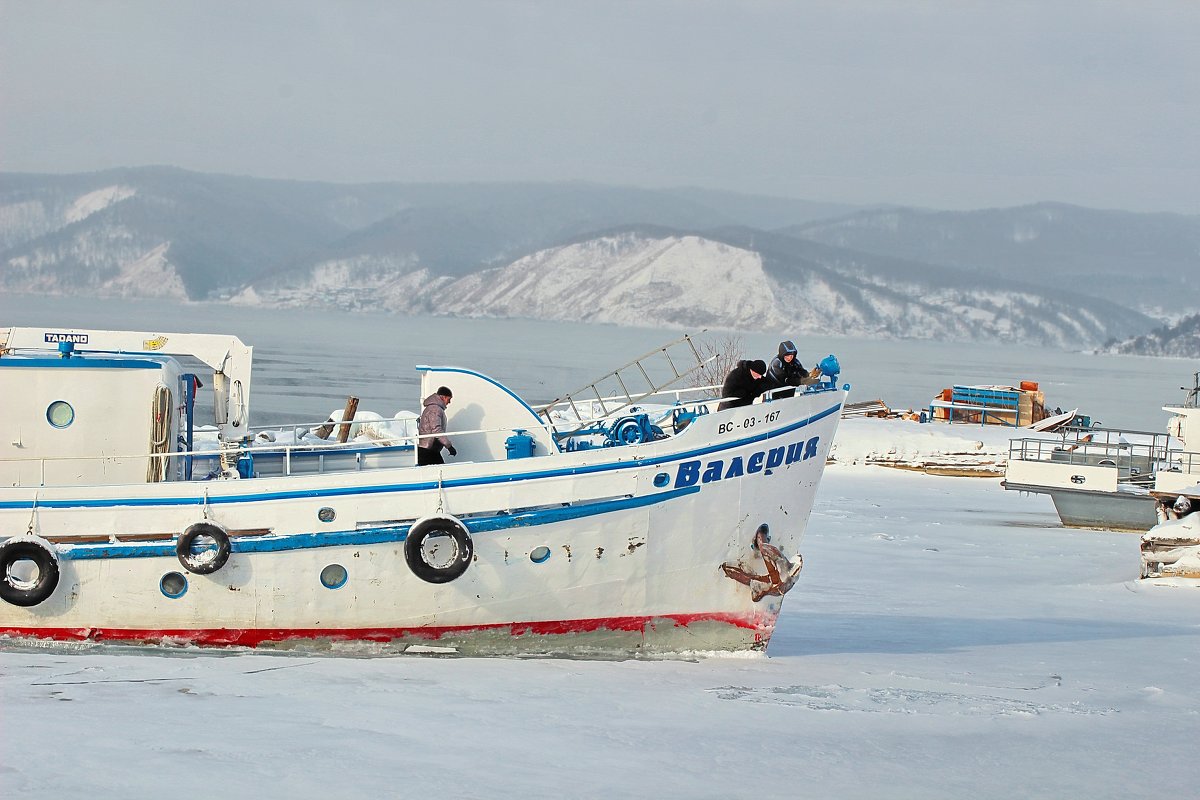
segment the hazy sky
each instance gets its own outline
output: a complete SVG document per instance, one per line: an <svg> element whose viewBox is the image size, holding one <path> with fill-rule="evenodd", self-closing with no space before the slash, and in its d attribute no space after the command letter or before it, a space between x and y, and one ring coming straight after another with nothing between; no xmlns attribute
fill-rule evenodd
<svg viewBox="0 0 1200 800"><path fill-rule="evenodd" d="M1200 213L1200 1L1085 2L829 0L825 2L559 1L531 2L224 0L109 2L98 0L0 0L0 171L72 172L151 163L252 176L339 181L586 181L654 187L688 185L851 203L887 202L945 208L980 208L1056 199L1096 207Z"/></svg>

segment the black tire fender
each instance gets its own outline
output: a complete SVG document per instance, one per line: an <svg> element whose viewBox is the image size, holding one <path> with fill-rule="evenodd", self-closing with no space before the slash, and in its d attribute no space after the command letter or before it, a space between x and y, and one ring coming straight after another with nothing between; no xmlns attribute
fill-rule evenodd
<svg viewBox="0 0 1200 800"><path fill-rule="evenodd" d="M468 569L473 557L473 544L470 534L462 522L450 516L433 516L420 519L411 526L405 540L405 559L411 571L420 579L433 584L448 583L460 577Z"/></svg>
<svg viewBox="0 0 1200 800"><path fill-rule="evenodd" d="M176 546L176 556L183 567L194 574L207 575L220 570L227 562L231 551L230 538L225 528L209 520L190 525L179 537ZM208 537L216 542L216 551L208 550L198 553L192 552L193 545L198 537Z"/></svg>
<svg viewBox="0 0 1200 800"><path fill-rule="evenodd" d="M42 603L52 595L61 579L57 552L53 545L41 537L30 535L9 538L0 548L0 598L14 606L31 607ZM32 561L38 570L36 578L24 580L18 575L12 574L12 568L20 561Z"/></svg>

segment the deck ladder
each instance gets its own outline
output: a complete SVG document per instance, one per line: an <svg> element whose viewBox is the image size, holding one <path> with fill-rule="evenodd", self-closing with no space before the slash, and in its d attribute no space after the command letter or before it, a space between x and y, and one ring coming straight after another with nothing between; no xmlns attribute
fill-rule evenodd
<svg viewBox="0 0 1200 800"><path fill-rule="evenodd" d="M695 373L716 355L704 359L690 335L686 335L648 352L577 390L559 397L542 407L538 413L553 428L552 409L564 405L569 407L582 426L598 416L590 412L585 418L576 403L599 403L600 419L615 414ZM601 393L601 387L612 386L618 390L606 397Z"/></svg>

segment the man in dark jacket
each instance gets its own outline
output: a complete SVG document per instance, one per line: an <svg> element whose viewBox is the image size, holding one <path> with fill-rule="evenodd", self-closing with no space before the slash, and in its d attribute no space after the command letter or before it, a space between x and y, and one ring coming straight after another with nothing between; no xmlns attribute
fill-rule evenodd
<svg viewBox="0 0 1200 800"><path fill-rule="evenodd" d="M755 398L771 387L764 377L766 370L765 362L761 360L740 360L724 381L721 396L726 400L719 405L718 411L752 404Z"/></svg>
<svg viewBox="0 0 1200 800"><path fill-rule="evenodd" d="M772 360L767 372L767 377L773 389L777 389L773 394L773 398L781 398L794 396L795 388L778 390L779 387L796 387L805 384L810 376L809 371L804 368L798 360L797 349L792 341L784 341L779 344L778 355Z"/></svg>
<svg viewBox="0 0 1200 800"><path fill-rule="evenodd" d="M443 446L452 457L458 453L445 433L446 427L445 410L452 400L452 393L449 388L442 386L423 401L423 411L418 422L418 434L422 437L418 441L417 455L418 465L441 464L445 463L441 454Z"/></svg>

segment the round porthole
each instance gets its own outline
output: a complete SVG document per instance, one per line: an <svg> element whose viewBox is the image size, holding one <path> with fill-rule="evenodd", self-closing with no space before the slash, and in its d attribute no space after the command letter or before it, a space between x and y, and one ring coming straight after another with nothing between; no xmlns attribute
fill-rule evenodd
<svg viewBox="0 0 1200 800"><path fill-rule="evenodd" d="M172 599L176 599L181 597L187 592L188 584L186 577L179 572L170 572L163 575L160 581L160 589L165 596Z"/></svg>
<svg viewBox="0 0 1200 800"><path fill-rule="evenodd" d="M321 507L317 513L318 519L322 522L326 523L334 521L336 517L336 513L332 507Z"/></svg>
<svg viewBox="0 0 1200 800"><path fill-rule="evenodd" d="M320 581L326 588L333 589L341 588L348 581L348 572L341 564L329 564L320 572Z"/></svg>
<svg viewBox="0 0 1200 800"><path fill-rule="evenodd" d="M533 563L541 564L550 558L551 552L549 548L543 545L538 547L531 551L530 558Z"/></svg>
<svg viewBox="0 0 1200 800"><path fill-rule="evenodd" d="M656 474L653 480L654 487L660 488L664 487L670 482L670 475L664 472Z"/></svg>
<svg viewBox="0 0 1200 800"><path fill-rule="evenodd" d="M46 413L47 420L53 427L61 429L67 427L72 424L75 414L73 407L69 403L60 400L52 402L49 406Z"/></svg>

